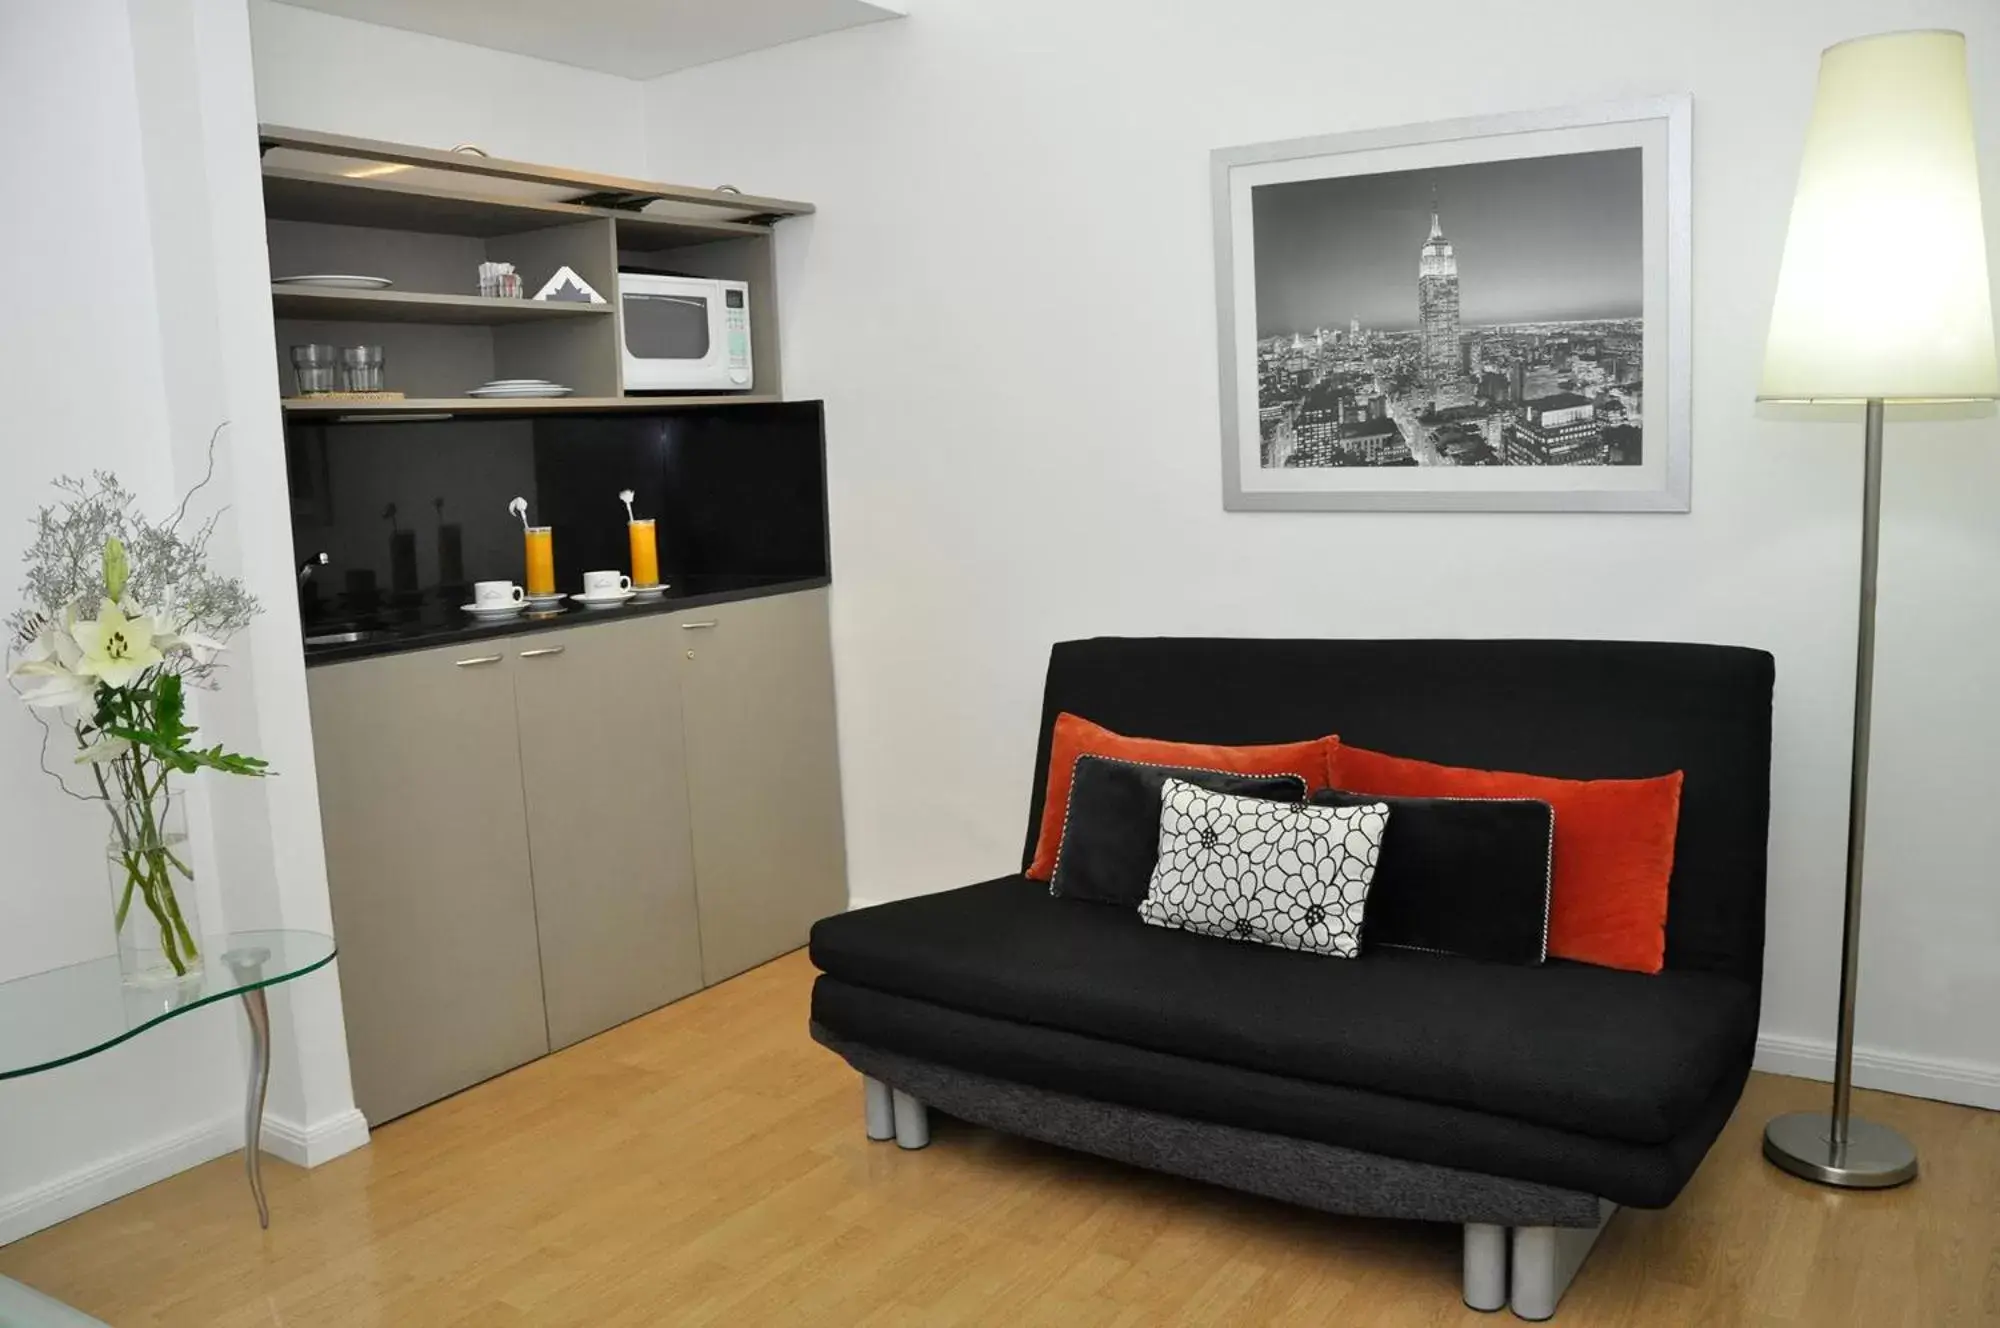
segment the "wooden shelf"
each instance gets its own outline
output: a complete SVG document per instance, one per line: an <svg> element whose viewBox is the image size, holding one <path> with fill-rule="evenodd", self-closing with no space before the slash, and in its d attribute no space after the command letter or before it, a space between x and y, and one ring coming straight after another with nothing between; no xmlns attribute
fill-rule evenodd
<svg viewBox="0 0 2000 1328"><path fill-rule="evenodd" d="M460 194L468 178L489 197L502 196L525 203L617 203L616 215L647 208L654 217L710 222L749 221L811 213L812 204L731 191L684 186L293 128L260 124L260 143L267 167L349 178L343 173L355 170L377 172L388 166L401 178L432 194Z"/></svg>
<svg viewBox="0 0 2000 1328"><path fill-rule="evenodd" d="M273 283L272 294L275 315L280 318L381 322L404 322L440 324L497 325L610 316L613 306L559 301L538 301L389 290L352 290Z"/></svg>
<svg viewBox="0 0 2000 1328"><path fill-rule="evenodd" d="M585 397L482 399L465 397L409 398L401 400L360 402L287 397L282 403L287 418L406 416L414 414L486 415L614 411L653 412L778 403L780 396L763 394L712 395L655 397Z"/></svg>
<svg viewBox="0 0 2000 1328"><path fill-rule="evenodd" d="M680 218L555 202L441 192L388 179L359 179L267 165L262 173L266 215L271 219L490 238L585 220L615 220L634 248L659 249L771 233L768 225L741 221Z"/></svg>

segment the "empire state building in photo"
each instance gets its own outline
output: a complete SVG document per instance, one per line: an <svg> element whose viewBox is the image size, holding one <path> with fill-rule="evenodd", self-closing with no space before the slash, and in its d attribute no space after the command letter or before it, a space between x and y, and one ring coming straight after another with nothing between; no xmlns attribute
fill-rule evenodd
<svg viewBox="0 0 2000 1328"><path fill-rule="evenodd" d="M1435 388L1452 382L1459 377L1460 293L1458 271L1453 247L1442 232L1437 210L1433 203L1429 236L1420 252L1418 286L1418 309L1420 373L1425 384Z"/></svg>

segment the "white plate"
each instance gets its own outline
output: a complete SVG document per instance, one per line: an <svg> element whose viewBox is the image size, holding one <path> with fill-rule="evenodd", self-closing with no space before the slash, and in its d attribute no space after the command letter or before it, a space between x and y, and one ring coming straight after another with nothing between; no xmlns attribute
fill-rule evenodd
<svg viewBox="0 0 2000 1328"><path fill-rule="evenodd" d="M468 392L467 396L478 399L527 399L560 397L569 395L575 390L565 385L536 388L474 389Z"/></svg>
<svg viewBox="0 0 2000 1328"><path fill-rule="evenodd" d="M305 285L340 289L371 290L385 289L394 285L393 281L384 277L350 274L307 274L271 278L274 284Z"/></svg>
<svg viewBox="0 0 2000 1328"><path fill-rule="evenodd" d="M660 583L653 586L641 587L635 586L630 593L634 598L644 600L654 600L660 598L670 587L670 583Z"/></svg>
<svg viewBox="0 0 2000 1328"><path fill-rule="evenodd" d="M525 601L504 604L487 606L470 603L460 606L463 611L482 618L500 618L513 616L528 607Z"/></svg>
<svg viewBox="0 0 2000 1328"><path fill-rule="evenodd" d="M589 608L604 608L622 604L634 597L634 592L627 590L612 594L602 595L572 594L571 599Z"/></svg>
<svg viewBox="0 0 2000 1328"><path fill-rule="evenodd" d="M515 379L511 380L493 380L481 385L482 389L537 386L558 386L550 380L532 379Z"/></svg>

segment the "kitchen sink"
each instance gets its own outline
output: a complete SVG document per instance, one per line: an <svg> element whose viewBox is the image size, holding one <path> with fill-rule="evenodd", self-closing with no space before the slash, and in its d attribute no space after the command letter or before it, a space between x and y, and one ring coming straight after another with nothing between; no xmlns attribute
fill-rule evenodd
<svg viewBox="0 0 2000 1328"><path fill-rule="evenodd" d="M383 634L381 629L362 628L307 635L304 639L304 645L309 648L356 644L370 640Z"/></svg>

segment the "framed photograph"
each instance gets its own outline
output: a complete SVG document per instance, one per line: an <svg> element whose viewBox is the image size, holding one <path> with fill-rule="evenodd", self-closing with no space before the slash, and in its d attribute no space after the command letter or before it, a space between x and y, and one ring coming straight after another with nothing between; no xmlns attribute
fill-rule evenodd
<svg viewBox="0 0 2000 1328"><path fill-rule="evenodd" d="M1690 99L1679 96L1626 104L1451 121L1220 150L1213 154L1224 504L1230 510L1688 511L1690 503Z"/></svg>

